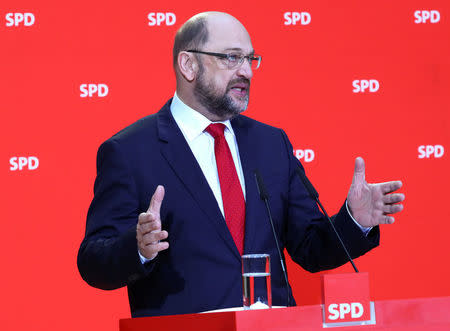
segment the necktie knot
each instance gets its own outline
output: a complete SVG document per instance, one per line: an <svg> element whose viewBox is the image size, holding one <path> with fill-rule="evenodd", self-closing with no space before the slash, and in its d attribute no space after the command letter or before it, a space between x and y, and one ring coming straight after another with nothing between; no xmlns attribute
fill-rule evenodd
<svg viewBox="0 0 450 331"><path fill-rule="evenodd" d="M215 139L218 137L222 137L224 136L224 132L225 126L223 123L213 123L209 125L205 130L206 131Z"/></svg>

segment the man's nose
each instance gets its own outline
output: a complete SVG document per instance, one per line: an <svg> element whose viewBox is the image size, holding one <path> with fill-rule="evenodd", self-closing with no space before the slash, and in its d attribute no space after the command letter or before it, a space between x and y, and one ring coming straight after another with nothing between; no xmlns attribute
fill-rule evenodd
<svg viewBox="0 0 450 331"><path fill-rule="evenodd" d="M238 75L242 77L244 77L248 79L251 79L253 75L253 71L251 67L251 65L247 59L244 59L243 63L242 64L239 68L237 72Z"/></svg>

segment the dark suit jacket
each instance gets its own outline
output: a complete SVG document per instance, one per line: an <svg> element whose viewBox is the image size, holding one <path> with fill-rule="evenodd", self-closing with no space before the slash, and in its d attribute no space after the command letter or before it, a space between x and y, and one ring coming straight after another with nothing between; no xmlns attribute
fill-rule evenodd
<svg viewBox="0 0 450 331"><path fill-rule="evenodd" d="M102 144L98 152L94 197L87 216L86 233L78 254L78 267L83 279L91 285L103 289L114 289L127 285L132 316L146 316L191 313L227 307L242 306L241 259L213 194L196 160L171 114L170 99L158 113L146 117L126 128ZM271 255L272 286L273 305L286 305L286 289L272 232L264 204L259 198L253 170L258 169L264 179L270 198L270 205L276 229L282 248L286 248L291 257L305 269L313 272L336 267L347 261L327 222L307 193L294 171L302 165L293 155L293 150L285 132L240 115L231 121L236 136L245 179L246 197L245 253L267 253ZM151 197L159 184L164 185L166 193L161 209L162 228L168 231L170 247L148 263L142 266L138 254L136 236L136 226L139 213L146 211ZM373 229L368 237L364 236L348 215L344 206L333 219L353 257L360 256L378 244L379 236L378 228Z"/></svg>

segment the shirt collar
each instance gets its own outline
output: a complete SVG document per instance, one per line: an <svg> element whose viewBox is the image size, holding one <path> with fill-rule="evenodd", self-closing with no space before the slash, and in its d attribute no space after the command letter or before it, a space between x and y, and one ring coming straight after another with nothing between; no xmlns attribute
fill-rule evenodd
<svg viewBox="0 0 450 331"><path fill-rule="evenodd" d="M195 139L204 132L204 131L212 122L204 116L195 110L188 106L178 97L176 91L171 104L170 110L177 124L183 133L185 137L189 142ZM228 131L234 136L234 132L231 125L229 120L225 121L221 121L213 123L223 123Z"/></svg>

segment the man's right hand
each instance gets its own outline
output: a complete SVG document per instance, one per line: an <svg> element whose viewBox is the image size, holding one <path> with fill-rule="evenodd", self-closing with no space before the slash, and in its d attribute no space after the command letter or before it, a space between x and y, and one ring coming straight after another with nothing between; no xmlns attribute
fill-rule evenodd
<svg viewBox="0 0 450 331"><path fill-rule="evenodd" d="M138 244L138 248L141 255L148 259L152 259L156 257L159 252L168 248L170 243L166 242L160 242L168 237L168 232L161 230L160 208L165 194L164 187L159 185L156 189L153 195L147 212L139 214L138 222L136 230L137 234L136 236Z"/></svg>

